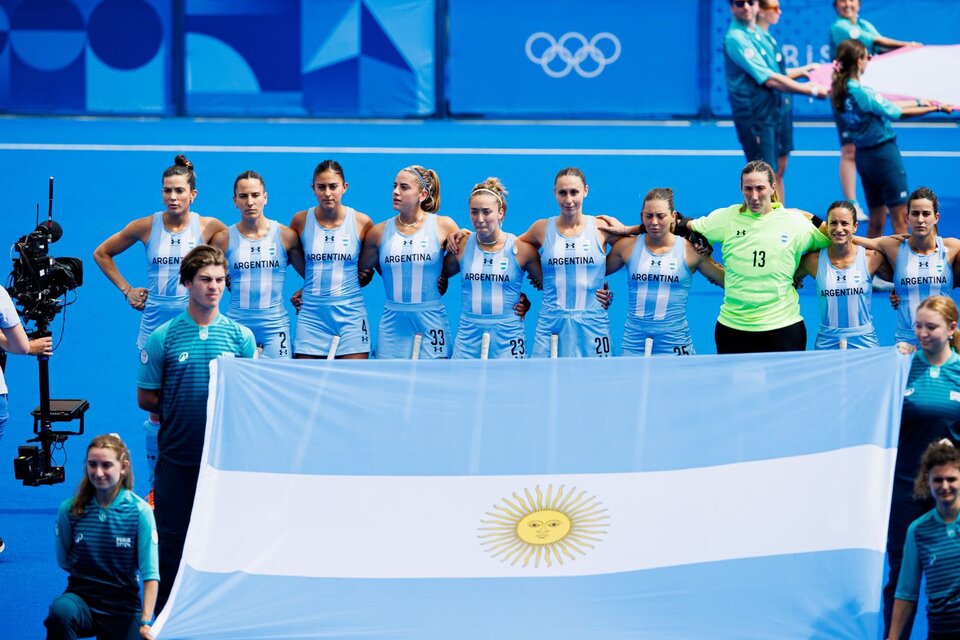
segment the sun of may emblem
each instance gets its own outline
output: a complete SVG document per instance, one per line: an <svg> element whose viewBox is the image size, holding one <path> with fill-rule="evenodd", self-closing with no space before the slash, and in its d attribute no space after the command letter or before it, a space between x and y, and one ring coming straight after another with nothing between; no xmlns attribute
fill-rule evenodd
<svg viewBox="0 0 960 640"><path fill-rule="evenodd" d="M539 485L534 488L535 498L527 488L523 490L523 497L514 492L511 498L502 498L502 504L493 505L494 511L485 513L490 517L481 519L479 539L482 548L496 558L515 566L520 561L525 568L532 562L537 569L542 561L549 567L556 561L563 565L564 559L575 560L575 554L583 555L606 535L609 518L603 505L595 496L586 497L586 491L577 492L576 487L565 493L565 485L561 485L554 496L552 484L547 486L545 496Z"/></svg>

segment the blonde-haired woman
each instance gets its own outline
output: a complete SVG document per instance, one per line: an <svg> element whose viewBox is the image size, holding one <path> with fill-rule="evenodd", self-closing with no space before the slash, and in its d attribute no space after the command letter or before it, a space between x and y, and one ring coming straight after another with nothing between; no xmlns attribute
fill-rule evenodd
<svg viewBox="0 0 960 640"><path fill-rule="evenodd" d="M456 255L449 254L447 274L461 272L461 291L462 307L453 358L481 358L484 334L489 337L487 357L491 359L504 358L522 359L529 357L522 320L528 305L523 306L521 290L525 271L535 283L542 280L540 260L535 248L501 228L507 209L507 190L498 178L491 177L473 186L469 198L469 212L474 234L459 234Z"/></svg>
<svg viewBox="0 0 960 640"><path fill-rule="evenodd" d="M67 588L50 606L45 623L48 640L89 636L125 640L146 638L152 624L159 579L156 525L151 507L133 493L133 472L128 449L118 436L111 434L94 437L87 449L84 475L75 494L61 504L56 526L56 548L58 564L69 573ZM143 585L143 602L140 597L140 581Z"/></svg>
<svg viewBox="0 0 960 640"><path fill-rule="evenodd" d="M450 357L450 339L449 324L437 284L443 269L444 243L449 235L459 229L450 217L439 216L440 200L440 181L436 171L417 165L412 165L398 171L393 186L393 205L396 215L374 226L365 236L359 264L360 269L376 268L383 278L386 300L379 324L375 356L381 359L412 358L416 337L420 336L419 358L445 359Z"/></svg>

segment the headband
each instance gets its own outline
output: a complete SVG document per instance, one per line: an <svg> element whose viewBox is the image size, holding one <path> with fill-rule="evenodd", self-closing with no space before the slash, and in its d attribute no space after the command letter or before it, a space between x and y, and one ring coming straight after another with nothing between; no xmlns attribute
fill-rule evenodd
<svg viewBox="0 0 960 640"><path fill-rule="evenodd" d="M414 173L417 176L423 187L423 189L429 191L427 184L424 178L421 174L416 168L412 166L408 166L403 170Z"/></svg>
<svg viewBox="0 0 960 640"><path fill-rule="evenodd" d="M498 201L502 210L504 207L504 203L502 198L499 194L492 190L484 187L482 187L473 190L470 195L471 197L475 194L480 192L484 192L489 193L495 197Z"/></svg>

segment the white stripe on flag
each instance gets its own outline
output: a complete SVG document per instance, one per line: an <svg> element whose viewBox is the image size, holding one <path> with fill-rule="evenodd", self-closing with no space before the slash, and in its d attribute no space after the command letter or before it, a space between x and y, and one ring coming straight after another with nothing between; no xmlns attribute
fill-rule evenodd
<svg viewBox="0 0 960 640"><path fill-rule="evenodd" d="M321 476L223 471L204 466L184 556L185 562L199 571L314 577L381 578L517 577L592 575L732 559L854 548L884 551L888 484L896 452L872 446L859 446L831 452L678 471L544 476ZM524 512L527 489L535 500L538 485L546 503L548 489L571 529L549 566L528 551L543 547L512 535ZM499 532L509 532L505 547L519 553L501 563L480 535ZM575 488L577 492L565 502L555 498L562 484L565 496ZM527 520L558 520L554 514L546 513Z"/></svg>

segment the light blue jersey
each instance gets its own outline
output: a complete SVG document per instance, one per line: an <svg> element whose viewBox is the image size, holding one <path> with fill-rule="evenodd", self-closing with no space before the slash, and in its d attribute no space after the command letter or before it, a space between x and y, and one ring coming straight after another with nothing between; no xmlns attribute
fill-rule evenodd
<svg viewBox="0 0 960 640"><path fill-rule="evenodd" d="M356 211L349 207L344 207L346 213L344 221L339 227L332 229L325 228L317 222L314 208L308 208L302 235L302 241L305 259L305 281L303 289L304 306L311 299L346 299L360 295L357 266L361 243L358 234L356 222Z"/></svg>
<svg viewBox="0 0 960 640"><path fill-rule="evenodd" d="M623 355L643 355L646 338L653 338L652 354L695 355L686 316L687 299L693 275L685 261L686 241L676 236L672 248L666 253L657 255L651 252L642 236L636 240L628 265L628 316L623 338Z"/></svg>
<svg viewBox="0 0 960 640"><path fill-rule="evenodd" d="M397 229L395 217L386 222L379 250L379 258L387 301L397 303L414 303L439 302L440 296L437 285L442 268L442 250L437 235L436 214L426 214L426 218L420 229L408 236Z"/></svg>
<svg viewBox="0 0 960 640"><path fill-rule="evenodd" d="M857 40L864 44L869 54L879 53L875 40L882 35L869 21L859 18L854 22L838 15L830 27L830 58L835 60L836 50L840 43L848 39Z"/></svg>
<svg viewBox="0 0 960 640"><path fill-rule="evenodd" d="M334 229L325 228L316 221L315 208L308 208L302 236L305 258L305 283L303 288L302 305L297 318L296 353L316 357L328 355L334 336L340 338L336 353L342 355L370 353L370 339L367 315L358 280L358 259L362 244L357 227L357 212L349 207L344 207L346 213L343 223Z"/></svg>
<svg viewBox="0 0 960 640"><path fill-rule="evenodd" d="M288 258L281 237L279 223L270 220L269 230L263 238L251 239L243 235L235 224L229 228L227 257L231 282L231 298L228 316L233 320L247 327L252 331L264 357L289 358L291 354L289 317L284 307L283 290Z"/></svg>
<svg viewBox="0 0 960 640"><path fill-rule="evenodd" d="M422 227L411 235L405 235L397 229L395 219L391 218L386 224L379 248L379 257L387 301L380 319L376 357L382 359L411 358L416 334L422 337L419 358L444 359L449 357L449 325L437 286L442 269L442 251L436 228L436 215L428 213Z"/></svg>
<svg viewBox="0 0 960 640"><path fill-rule="evenodd" d="M462 309L470 313L490 316L513 315L513 306L518 302L523 282L523 272L516 259L515 235L506 233L506 239L503 247L498 252L488 252L477 245L475 233L468 238L460 264Z"/></svg>
<svg viewBox="0 0 960 640"><path fill-rule="evenodd" d="M609 357L613 354L610 345L608 315L596 298L596 291L602 287L605 275L605 252L598 239L594 216L583 215L584 223L580 233L573 237L565 237L556 230L556 217L548 218L544 243L541 248L540 257L543 273L543 303L538 319L534 347L534 357L546 357L550 355L551 336L556 334L558 341L558 356L563 357Z"/></svg>
<svg viewBox="0 0 960 640"><path fill-rule="evenodd" d="M516 259L515 235L507 233L504 245L499 251L491 252L482 249L477 243L475 234L469 237L460 261L462 309L453 358L480 358L483 334L489 335L490 343L487 358L526 358L525 334L522 322L512 308L519 301L523 280L523 271Z"/></svg>
<svg viewBox="0 0 960 640"><path fill-rule="evenodd" d="M925 255L917 254L910 248L908 240L904 240L900 245L894 272L894 289L901 299L899 307L895 338L897 342L917 343L913 325L917 308L922 301L930 296L941 295L950 296L954 285L952 266L947 257L947 251L941 238L937 236L935 252Z"/></svg>
<svg viewBox="0 0 960 640"><path fill-rule="evenodd" d="M871 315L872 283L864 248L856 246L856 256L853 264L843 269L836 267L831 263L827 248L821 249L818 256L818 267L816 277L816 285L820 310L820 325L815 349L837 349L841 338L846 340L848 348L869 348L878 346Z"/></svg>
<svg viewBox="0 0 960 640"><path fill-rule="evenodd" d="M564 310L598 309L602 308L594 293L603 286L605 274L605 252L598 239L594 216L583 215L583 223L580 233L573 237L564 236L557 231L555 216L547 220L545 239L541 248L541 262L543 273L543 304L545 308Z"/></svg>
<svg viewBox="0 0 960 640"><path fill-rule="evenodd" d="M149 239L146 247L148 286L148 307L152 297L182 298L185 305L188 294L187 290L179 281L179 268L181 259L197 246L203 243L200 226L200 217L197 213L189 212L189 222L182 231L175 233L168 231L163 222L163 212L154 213Z"/></svg>
<svg viewBox="0 0 960 640"><path fill-rule="evenodd" d="M188 294L187 289L179 283L179 268L181 259L197 246L203 243L200 225L200 217L197 213L189 212L189 221L185 229L175 234L166 229L163 220L163 212L156 212L153 217L150 235L145 248L147 263L147 285L148 295L142 315L137 345L138 349L142 349L148 337L155 329L187 308Z"/></svg>

